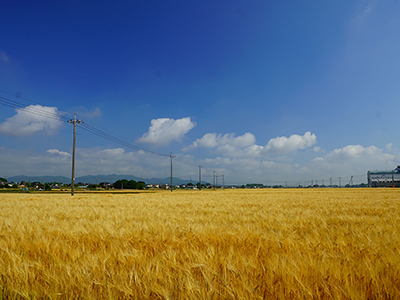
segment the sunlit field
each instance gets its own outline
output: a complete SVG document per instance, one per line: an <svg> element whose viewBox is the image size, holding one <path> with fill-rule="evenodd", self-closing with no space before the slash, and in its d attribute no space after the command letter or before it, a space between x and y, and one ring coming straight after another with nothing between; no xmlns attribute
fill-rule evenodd
<svg viewBox="0 0 400 300"><path fill-rule="evenodd" d="M268 189L268 190L164 191L129 194L76 194L72 197L67 194L0 194L0 299L200 299L400 299L400 189Z"/></svg>

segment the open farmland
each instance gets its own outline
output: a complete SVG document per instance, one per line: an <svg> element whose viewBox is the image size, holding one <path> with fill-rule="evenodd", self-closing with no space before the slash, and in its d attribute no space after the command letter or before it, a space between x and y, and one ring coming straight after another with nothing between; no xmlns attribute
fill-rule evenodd
<svg viewBox="0 0 400 300"><path fill-rule="evenodd" d="M187 191L126 194L77 194L73 197L65 194L0 194L0 298L107 299L267 299L275 298L286 299L390 299L400 298L400 189L287 189L273 190Z"/></svg>

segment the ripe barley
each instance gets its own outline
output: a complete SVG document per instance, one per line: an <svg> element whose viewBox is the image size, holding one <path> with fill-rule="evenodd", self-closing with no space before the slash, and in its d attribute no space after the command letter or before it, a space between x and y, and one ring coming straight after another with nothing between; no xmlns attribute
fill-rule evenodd
<svg viewBox="0 0 400 300"><path fill-rule="evenodd" d="M26 194L0 194L0 298L12 298L159 299L263 299L267 298L318 299L362 299L371 298L384 299L400 297L400 216L400 191L393 189L325 189L305 190L290 190L183 191L129 194L77 194L73 197L66 195Z"/></svg>

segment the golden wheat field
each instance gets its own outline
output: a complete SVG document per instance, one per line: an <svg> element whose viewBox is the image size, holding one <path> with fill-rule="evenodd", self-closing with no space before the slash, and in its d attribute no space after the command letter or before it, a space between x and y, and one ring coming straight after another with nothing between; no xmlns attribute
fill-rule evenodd
<svg viewBox="0 0 400 300"><path fill-rule="evenodd" d="M270 299L400 299L400 189L268 189L268 190L166 191L125 194L76 194L72 197L66 194L0 194L0 299Z"/></svg>

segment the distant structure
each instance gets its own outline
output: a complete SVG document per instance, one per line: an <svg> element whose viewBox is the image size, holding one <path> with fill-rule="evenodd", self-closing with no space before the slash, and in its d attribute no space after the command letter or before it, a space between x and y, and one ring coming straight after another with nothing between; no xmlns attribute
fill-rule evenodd
<svg viewBox="0 0 400 300"><path fill-rule="evenodd" d="M368 171L367 174L368 186L371 187L400 187L400 166L397 166L394 170L386 171Z"/></svg>

